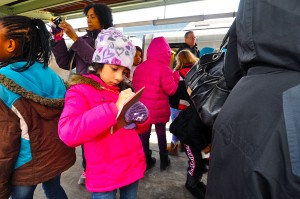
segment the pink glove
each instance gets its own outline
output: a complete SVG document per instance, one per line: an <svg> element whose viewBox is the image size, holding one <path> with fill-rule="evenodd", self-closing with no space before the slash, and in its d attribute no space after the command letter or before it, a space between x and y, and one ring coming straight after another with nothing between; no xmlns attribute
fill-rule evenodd
<svg viewBox="0 0 300 199"><path fill-rule="evenodd" d="M51 26L51 31L53 38L55 41L59 41L63 39L64 31L61 29L56 28L52 27Z"/></svg>

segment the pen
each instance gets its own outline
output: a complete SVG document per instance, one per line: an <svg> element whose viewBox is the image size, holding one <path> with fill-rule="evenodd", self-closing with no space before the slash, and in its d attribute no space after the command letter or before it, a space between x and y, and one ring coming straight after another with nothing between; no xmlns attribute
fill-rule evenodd
<svg viewBox="0 0 300 199"><path fill-rule="evenodd" d="M132 81L126 76L124 74L123 78L124 76L125 82L126 82L130 84L131 84Z"/></svg>

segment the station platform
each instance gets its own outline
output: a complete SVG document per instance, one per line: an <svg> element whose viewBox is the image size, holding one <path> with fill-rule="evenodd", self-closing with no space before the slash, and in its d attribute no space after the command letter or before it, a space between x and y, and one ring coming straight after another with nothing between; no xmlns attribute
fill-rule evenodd
<svg viewBox="0 0 300 199"><path fill-rule="evenodd" d="M171 161L171 165L168 169L164 171L160 171L159 164L160 164L158 147L156 134L153 128L150 139L150 147L153 151L153 155L156 159L156 163L155 167L150 170L146 172L144 178L140 180L139 184L138 193L138 199L192 199L194 198L188 191L185 187L186 175L186 171L188 164L188 160L184 152L178 152L178 156L169 156ZM76 148L77 159L76 163L68 170L62 174L61 183L69 199L90 199L91 195L86 189L84 185L78 185L78 179L81 174L82 170L81 161L82 163L81 147ZM35 192L34 199L46 199L43 190L39 184ZM170 143L172 135L168 130L167 132L167 137L168 147ZM207 175L208 174L204 174L202 180L206 185ZM167 126L169 126L169 122Z"/></svg>

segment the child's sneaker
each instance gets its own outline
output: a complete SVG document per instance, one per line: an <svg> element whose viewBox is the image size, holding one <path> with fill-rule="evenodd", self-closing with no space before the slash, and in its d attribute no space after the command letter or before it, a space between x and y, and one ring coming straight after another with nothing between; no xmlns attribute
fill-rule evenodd
<svg viewBox="0 0 300 199"><path fill-rule="evenodd" d="M78 181L78 184L81 185L85 185L86 175L85 171L83 171Z"/></svg>

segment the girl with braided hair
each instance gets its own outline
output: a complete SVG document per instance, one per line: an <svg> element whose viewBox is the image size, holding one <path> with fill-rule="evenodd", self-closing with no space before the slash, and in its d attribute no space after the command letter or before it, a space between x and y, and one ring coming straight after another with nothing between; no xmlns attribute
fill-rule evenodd
<svg viewBox="0 0 300 199"><path fill-rule="evenodd" d="M66 88L61 78L47 66L51 54L50 43L49 45L50 36L43 21L22 16L7 16L0 18L0 130L0 138L1 142L0 147L0 199L8 199L11 195L11 199L28 199L33 198L34 191L38 184L42 183L43 188L48 199L58 198L63 199L67 198L66 194L60 184L60 176L62 172L70 168L75 162L75 150L66 146L58 137L57 128L60 115L63 107Z"/></svg>

